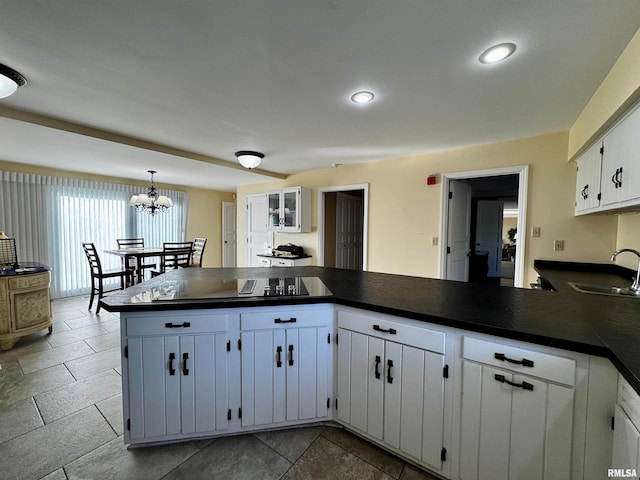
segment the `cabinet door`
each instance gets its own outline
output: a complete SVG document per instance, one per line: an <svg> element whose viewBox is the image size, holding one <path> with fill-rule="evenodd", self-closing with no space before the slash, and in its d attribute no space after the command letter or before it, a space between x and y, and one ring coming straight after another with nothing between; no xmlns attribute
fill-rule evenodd
<svg viewBox="0 0 640 480"><path fill-rule="evenodd" d="M640 108L637 108L613 128L604 138L604 147L602 177L602 196L601 205L607 205L640 197L640 150L637 132L640 127Z"/></svg>
<svg viewBox="0 0 640 480"><path fill-rule="evenodd" d="M267 229L270 230L279 230L281 227L281 191L271 191L267 193L267 220L268 218Z"/></svg>
<svg viewBox="0 0 640 480"><path fill-rule="evenodd" d="M369 336L339 328L338 359L338 419L364 432L368 432L367 425L368 414L369 380L369 365L370 361L369 346ZM381 364L384 357L383 350L379 355ZM380 392L380 398L382 398L382 386ZM382 404L382 400L380 400L380 410ZM379 438L383 437L381 432Z"/></svg>
<svg viewBox="0 0 640 480"><path fill-rule="evenodd" d="M283 231L299 231L300 227L300 189L296 187L291 189L284 189L282 193L281 224Z"/></svg>
<svg viewBox="0 0 640 480"><path fill-rule="evenodd" d="M633 469L640 470L639 458L640 434L628 417L620 407L616 404L615 411L615 424L613 444L613 453L612 457L611 468L618 469Z"/></svg>
<svg viewBox="0 0 640 480"><path fill-rule="evenodd" d="M328 413L327 405L328 393L328 345L327 340L328 328L323 327L319 328L298 328L296 335L297 345L295 349L287 352L290 356L287 366L287 400L296 403L296 409L290 409L288 403L287 408L292 420L298 419L303 420L326 417ZM287 330L287 344L289 349L289 330ZM289 365L292 358L295 365ZM296 416L292 415L294 410L297 410Z"/></svg>
<svg viewBox="0 0 640 480"><path fill-rule="evenodd" d="M602 153L601 155L602 142L598 142L589 149L578 159L577 164L576 195L576 212L598 207L600 204L599 196L600 192L600 182L602 163Z"/></svg>
<svg viewBox="0 0 640 480"><path fill-rule="evenodd" d="M403 367L402 345L397 343L386 341L385 346L384 379L384 415L380 418L384 418L384 442L396 448L400 448L400 425L401 409L402 389Z"/></svg>

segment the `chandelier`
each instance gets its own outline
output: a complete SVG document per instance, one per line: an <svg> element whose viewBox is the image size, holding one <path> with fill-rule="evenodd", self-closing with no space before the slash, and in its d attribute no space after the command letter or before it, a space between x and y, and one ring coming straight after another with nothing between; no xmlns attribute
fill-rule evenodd
<svg viewBox="0 0 640 480"><path fill-rule="evenodd" d="M147 190L147 193L141 193L137 195L132 195L128 205L135 206L137 211L144 211L148 213L152 216L159 212L165 212L174 205L172 201L169 197L163 195L159 195L153 181L153 175L158 172L152 170L147 170L151 175L151 183Z"/></svg>

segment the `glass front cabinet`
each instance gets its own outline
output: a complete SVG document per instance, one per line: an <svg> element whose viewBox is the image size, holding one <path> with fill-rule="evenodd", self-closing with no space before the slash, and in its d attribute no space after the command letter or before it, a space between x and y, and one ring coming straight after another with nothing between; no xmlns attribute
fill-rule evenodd
<svg viewBox="0 0 640 480"><path fill-rule="evenodd" d="M271 230L289 232L311 232L311 189L303 187L291 187L267 192L267 206L268 210L267 215L268 221L267 228Z"/></svg>

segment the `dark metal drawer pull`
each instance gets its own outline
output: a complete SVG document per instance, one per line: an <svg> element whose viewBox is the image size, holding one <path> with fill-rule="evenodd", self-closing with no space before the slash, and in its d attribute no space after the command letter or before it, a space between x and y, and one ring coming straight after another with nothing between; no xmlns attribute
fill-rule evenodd
<svg viewBox="0 0 640 480"><path fill-rule="evenodd" d="M183 359L183 375L187 376L188 374L189 376L189 370L187 367L187 363L188 357L189 359L188 353L184 352L182 357Z"/></svg>
<svg viewBox="0 0 640 480"><path fill-rule="evenodd" d="M171 322L167 322L169 323L165 323L165 327L168 328L186 328L191 326L190 322L184 322L181 324L174 324Z"/></svg>
<svg viewBox="0 0 640 480"><path fill-rule="evenodd" d="M505 356L505 354L501 353L494 353L494 358L499 360L502 361L506 361L510 363L517 364L527 367L534 367L534 362L525 358L521 360L517 360L511 359Z"/></svg>
<svg viewBox="0 0 640 480"><path fill-rule="evenodd" d="M533 385L524 381L520 384L513 382L510 381L505 378L504 375L495 374L494 376L495 380L496 380L502 383L505 383L511 386L521 388L525 390L533 391Z"/></svg>
<svg viewBox="0 0 640 480"><path fill-rule="evenodd" d="M393 366L393 362L392 360L388 360L387 363L388 368L387 381L388 383L392 383L393 382L393 378L391 375L391 369Z"/></svg>
<svg viewBox="0 0 640 480"><path fill-rule="evenodd" d="M274 323L278 324L283 323L296 323L297 319L292 317L288 320L282 320L279 318L274 319Z"/></svg>
<svg viewBox="0 0 640 480"><path fill-rule="evenodd" d="M380 379L381 377L381 375L379 371L379 366L381 362L381 357L377 355L376 354L375 361L375 377L376 379Z"/></svg>
<svg viewBox="0 0 640 480"><path fill-rule="evenodd" d="M277 368L280 368L282 365L281 357L282 347L280 346L279 345L276 349L276 362Z"/></svg>
<svg viewBox="0 0 640 480"><path fill-rule="evenodd" d="M293 366L294 364L294 359L293 355L294 347L293 345L289 345L288 347L289 355L289 360L288 362L289 366Z"/></svg>
<svg viewBox="0 0 640 480"><path fill-rule="evenodd" d="M376 331L378 331L384 333L388 333L394 335L397 333L396 330L391 328L387 329L383 329L378 325L373 325L373 329Z"/></svg>
<svg viewBox="0 0 640 480"><path fill-rule="evenodd" d="M169 375L171 376L175 375L175 371L176 372L174 367L173 362L175 359L175 353L170 353L169 356Z"/></svg>

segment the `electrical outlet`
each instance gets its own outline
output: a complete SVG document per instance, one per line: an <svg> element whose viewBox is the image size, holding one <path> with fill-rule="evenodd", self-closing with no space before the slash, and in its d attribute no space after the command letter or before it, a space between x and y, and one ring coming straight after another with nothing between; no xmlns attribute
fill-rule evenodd
<svg viewBox="0 0 640 480"><path fill-rule="evenodd" d="M432 246L437 246L438 244L438 237L436 236L437 237L432 237Z"/></svg>
<svg viewBox="0 0 640 480"><path fill-rule="evenodd" d="M540 237L541 233L540 227L533 227L532 230L532 237Z"/></svg>
<svg viewBox="0 0 640 480"><path fill-rule="evenodd" d="M554 240L554 251L563 251L564 249L564 240Z"/></svg>

